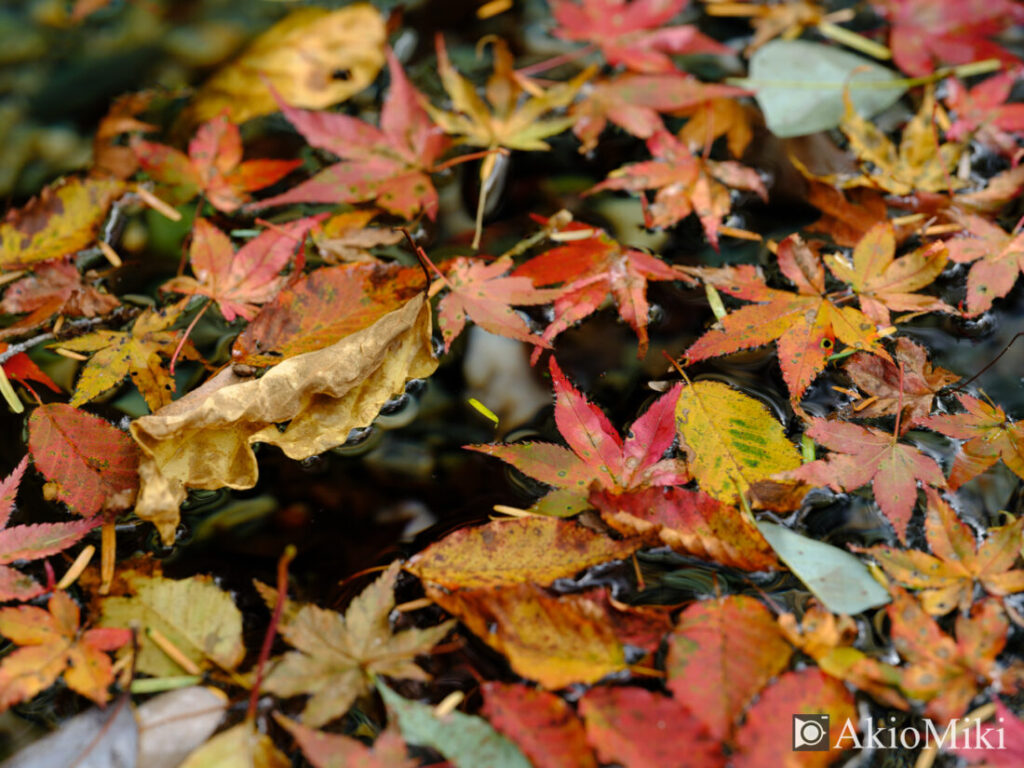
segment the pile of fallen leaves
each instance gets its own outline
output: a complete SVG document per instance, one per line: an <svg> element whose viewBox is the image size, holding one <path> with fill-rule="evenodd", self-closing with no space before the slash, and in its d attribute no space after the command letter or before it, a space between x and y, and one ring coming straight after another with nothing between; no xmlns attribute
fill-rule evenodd
<svg viewBox="0 0 1024 768"><path fill-rule="evenodd" d="M1024 106L1011 100L1024 66L1006 43L1024 8L1011 0L877 0L835 10L810 0L770 3L669 0L551 0L528 4L553 59L526 57L514 32L526 11L507 1L480 6L478 59L491 62L485 77L445 34L412 46L399 13L387 19L370 4L292 11L190 95L139 93L120 98L97 128L93 167L51 185L0 223L0 393L23 422L27 454L0 484L1 709L22 708L58 685L97 704L10 764L74 754L96 765L286 766L301 753L312 766L596 767L826 765L864 749L900 749L927 767L941 751L1011 767L1024 758L1024 662L1013 648L1024 630L1024 518L977 501L992 472L1024 479L1024 429L961 372L941 369L909 330L936 316L976 322L1008 300L1024 263L1017 199L1024 185ZM209 490L254 488L269 445L298 462L354 441L412 381L429 378L469 324L522 345L538 376L549 376L559 439L467 444L468 460L504 462L545 490L523 509L510 489L489 522L451 530L405 560L388 563L344 609L289 599L291 550L281 551L276 584L254 583L243 599L208 576L166 578L153 552L118 560L117 542L131 520L153 525L168 549L181 533L181 507ZM575 385L576 327L613 312L634 332L638 358L654 357L650 404L621 429ZM511 161L550 149L573 141L592 183L519 216L498 206ZM590 196L620 197L649 231L692 228L727 259L707 265L682 252L656 253L587 215ZM774 407L708 368L707 360L769 348L788 396ZM706 296L711 323L651 342L652 281ZM869 536L848 547L822 539L814 510L856 498ZM781 194L819 212L798 229L754 231L743 216ZM445 220L453 166L464 163L471 202L460 226ZM145 696L180 688L205 697L152 722ZM48 516L34 520L40 499L14 509L25 473L40 474ZM793 716L831 718L821 743ZM172 241L169 249L137 244L147 227ZM202 719L187 733L160 731L170 723ZM689 588L672 592L661 558ZM197 338L202 327L222 329L218 344ZM77 2L76 19L107 4Z"/></svg>

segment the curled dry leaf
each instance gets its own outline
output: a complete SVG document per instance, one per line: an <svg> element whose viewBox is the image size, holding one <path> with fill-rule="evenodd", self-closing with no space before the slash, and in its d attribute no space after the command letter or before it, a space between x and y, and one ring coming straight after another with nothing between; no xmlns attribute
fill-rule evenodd
<svg viewBox="0 0 1024 768"><path fill-rule="evenodd" d="M277 105L267 86L271 84L289 104L309 108L323 108L347 99L373 82L384 63L385 25L380 13L367 3L357 3L335 11L316 8L306 8L294 12L256 38L238 58L217 72L201 87L188 111L188 119L194 122L203 122L213 119L225 111L232 122L238 123L276 111Z"/></svg>
<svg viewBox="0 0 1024 768"><path fill-rule="evenodd" d="M291 357L256 379L241 378L229 367L181 399L131 424L131 432L143 451L140 467L141 487L135 513L156 525L165 543L172 544L186 489L249 488L256 483L258 470L252 444L260 441L278 446L292 459L303 459L344 443L352 429L370 425L385 401L402 392L408 379L428 377L438 365L432 353L429 306L420 294L404 305L326 348ZM276 424L290 422L282 432Z"/></svg>

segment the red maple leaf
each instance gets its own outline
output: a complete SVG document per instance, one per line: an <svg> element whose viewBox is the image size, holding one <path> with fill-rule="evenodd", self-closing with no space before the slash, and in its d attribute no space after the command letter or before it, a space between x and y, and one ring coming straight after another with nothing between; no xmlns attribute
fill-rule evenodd
<svg viewBox="0 0 1024 768"><path fill-rule="evenodd" d="M667 54L700 53L733 54L732 50L700 33L693 25L666 26L666 23L686 7L688 0L585 0L579 3L574 0L551 0L551 12L558 25L552 32L563 39L590 43L599 47L608 63L613 66L621 64L630 69L641 72L668 72L676 68Z"/></svg>
<svg viewBox="0 0 1024 768"><path fill-rule="evenodd" d="M435 219L438 208L438 197L429 175L439 157L448 146L448 139L434 123L422 105L423 97L409 81L393 53L388 51L391 86L381 112L379 128L347 115L296 109L278 99L283 113L312 146L336 154L341 161L322 170L310 179L279 195L261 201L250 207L298 203L353 203L373 201L384 210L409 219L422 209L430 219Z"/></svg>
<svg viewBox="0 0 1024 768"><path fill-rule="evenodd" d="M463 329L468 318L489 332L547 348L551 347L550 342L532 333L526 322L512 309L512 305L528 306L548 303L558 295L558 291L537 289L528 277L505 275L513 265L511 257L503 257L493 261L469 257L458 257L444 264L444 278L434 283L431 291L446 287L450 290L438 304L438 324L445 342L445 352Z"/></svg>
<svg viewBox="0 0 1024 768"><path fill-rule="evenodd" d="M9 378L19 382L35 393L27 382L32 381L40 383L54 392L60 393L61 389L46 373L42 371L28 355L22 352L11 357L2 363L3 372ZM8 347L7 343L0 342L0 353L4 352Z"/></svg>
<svg viewBox="0 0 1024 768"><path fill-rule="evenodd" d="M890 355L878 344L879 336L874 323L862 312L852 307L839 305L834 296L825 292L825 271L818 253L794 234L778 245L778 262L781 273L796 285L797 293L768 288L757 269L748 265L733 268L701 270L701 275L719 290L735 297L759 303L743 307L726 315L717 326L708 331L685 352L685 359L690 363L777 341L779 362L792 399L798 401L816 376L824 369L827 359L833 353L836 337L846 345L872 352L888 360Z"/></svg>
<svg viewBox="0 0 1024 768"><path fill-rule="evenodd" d="M573 387L552 356L550 366L556 399L554 414L557 427L569 447L543 442L534 442L504 445L470 445L465 448L497 457L537 480L585 500L592 486L618 494L651 487L683 484L690 479L683 460L663 457L675 438L675 407L682 386L677 384L659 398L627 429L627 436L624 441L604 413Z"/></svg>
<svg viewBox="0 0 1024 768"><path fill-rule="evenodd" d="M596 311L610 295L615 303L621 318L635 331L639 339L638 357L645 356L648 345L647 328L649 307L646 297L647 281L652 280L693 280L657 257L641 251L622 246L601 229L573 221L561 231L567 233L579 233L580 237L536 256L523 264L512 273L514 277L529 278L537 287L563 283L554 302L555 317L542 334L542 340L551 343L557 335ZM531 362L535 363L541 351L535 348Z"/></svg>
<svg viewBox="0 0 1024 768"><path fill-rule="evenodd" d="M813 461L783 474L786 478L794 478L819 486L827 485L838 491L851 491L871 482L877 504L892 524L901 541L905 540L906 528L917 500L917 481L937 487L944 487L946 483L939 465L915 447L899 442L894 434L856 424L813 418L805 434L833 452L825 459Z"/></svg>
<svg viewBox="0 0 1024 768"><path fill-rule="evenodd" d="M1015 156L1020 149L1014 134L1024 133L1024 103L1006 103L1016 82L1020 78L1021 69L995 74L968 90L957 78L950 78L947 82L946 106L954 113L955 119L946 133L948 140L964 141L972 136L981 143L1006 156Z"/></svg>
<svg viewBox="0 0 1024 768"><path fill-rule="evenodd" d="M719 223L731 210L730 189L740 189L754 192L767 201L767 192L757 172L736 162L707 160L695 155L681 142L668 132L660 131L647 140L647 147L655 159L626 165L612 172L607 179L591 188L584 194L592 194L605 189L637 191L656 190L653 202L641 197L644 208L645 224L649 227L670 227L694 212L699 217L709 241L717 250Z"/></svg>
<svg viewBox="0 0 1024 768"><path fill-rule="evenodd" d="M947 241L950 259L962 263L973 263L967 277L967 310L970 315L980 314L990 309L995 299L1005 297L1013 287L1019 274L1024 268L1024 232L1018 230L1008 234L998 225L980 216L969 214L958 214L954 218L965 227L966 234Z"/></svg>
<svg viewBox="0 0 1024 768"><path fill-rule="evenodd" d="M18 560L37 560L60 552L78 541L100 523L95 519L58 523L31 524L7 527L14 505L15 496L28 461L26 456L8 477L0 482L0 601L18 600L25 601L44 593L45 588L30 577L8 566Z"/></svg>
<svg viewBox="0 0 1024 768"><path fill-rule="evenodd" d="M1024 22L1024 7L1012 0L948 0L942 3L931 0L874 0L873 5L892 25L889 44L895 62L902 71L915 76L931 74L937 62L956 65L995 57L1007 63L1018 63L1018 59L999 45L988 39L1013 24Z"/></svg>
<svg viewBox="0 0 1024 768"><path fill-rule="evenodd" d="M263 159L242 161L243 149L240 132L237 126L222 115L200 126L189 144L187 155L169 146L137 139L132 145L142 168L160 184L169 188L165 197L175 204L189 200L201 193L218 210L230 213L250 199L248 193L274 184L301 164L301 160L271 160Z"/></svg>
<svg viewBox="0 0 1024 768"><path fill-rule="evenodd" d="M327 214L294 221L266 230L235 252L227 235L205 219L199 218L195 220L190 251L190 262L197 278L178 276L164 283L161 289L183 294L207 296L217 303L224 318L230 323L237 317L252 321L258 310L257 305L271 300L289 279L280 273L302 243L306 233Z"/></svg>

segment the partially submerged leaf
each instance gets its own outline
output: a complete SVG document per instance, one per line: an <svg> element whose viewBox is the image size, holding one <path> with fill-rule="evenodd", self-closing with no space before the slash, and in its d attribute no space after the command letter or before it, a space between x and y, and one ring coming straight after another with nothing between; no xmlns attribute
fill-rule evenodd
<svg viewBox="0 0 1024 768"><path fill-rule="evenodd" d="M155 524L166 544L174 541L180 506L188 488L216 489L225 486L240 489L254 486L258 472L252 444L259 441L279 446L290 458L303 459L344 443L352 429L369 425L385 401L402 392L408 379L427 377L437 366L431 347L429 306L420 295L368 326L325 348L286 359L258 379L240 377L229 367L189 394L153 414L133 421L130 430L143 451L140 466L141 486L135 514ZM276 425L281 422L290 422L282 432Z"/></svg>

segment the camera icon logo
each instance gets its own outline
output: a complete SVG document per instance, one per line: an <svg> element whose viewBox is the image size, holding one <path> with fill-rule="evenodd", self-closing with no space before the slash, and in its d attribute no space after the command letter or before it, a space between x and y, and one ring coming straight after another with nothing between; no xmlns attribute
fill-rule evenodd
<svg viewBox="0 0 1024 768"><path fill-rule="evenodd" d="M830 747L829 733L830 729L830 716L826 714L809 714L805 715L793 715L793 751L828 751Z"/></svg>

